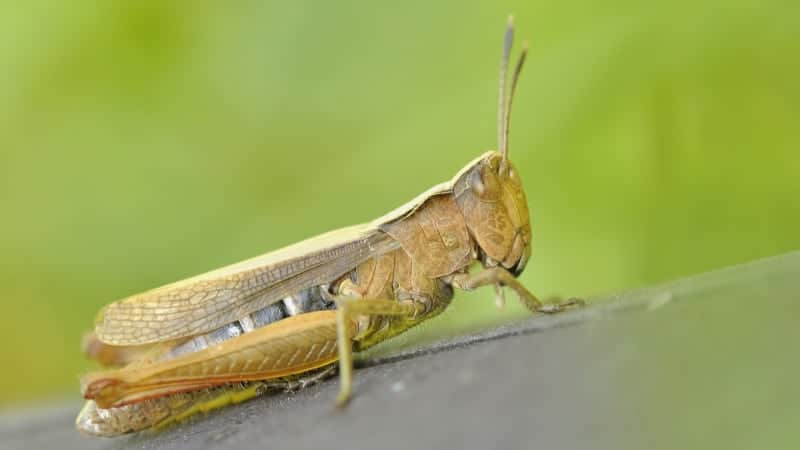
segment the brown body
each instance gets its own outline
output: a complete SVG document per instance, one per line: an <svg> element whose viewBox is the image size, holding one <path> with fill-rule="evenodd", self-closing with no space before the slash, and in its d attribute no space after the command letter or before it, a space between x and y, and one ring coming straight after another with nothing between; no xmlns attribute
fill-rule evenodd
<svg viewBox="0 0 800 450"><path fill-rule="evenodd" d="M396 303L395 311L354 313L350 318L353 322L349 335L357 352L402 332L444 310L453 296L453 287L468 288L458 283L474 262L479 261L485 266L521 271L530 252L530 228L521 185L514 175L502 184L496 178L501 156L498 152L488 152L456 176L451 182L440 185L422 201L410 203L381 218L382 224L363 227L372 230L368 238L387 250L366 258L354 267L350 266L333 280L313 280L314 285L326 283L326 293L339 301L360 301L376 306L378 301ZM300 373L337 362L338 357L335 344L337 337L334 311L316 311L289 318L200 351L164 360L162 356L186 340L184 336L156 343L125 341L122 347L95 345L106 360L111 360L115 348L135 361L121 369L84 376L84 396L104 408L124 405L163 395L237 382L261 380ZM166 308L163 302L152 300L154 295L164 292L174 296L178 289L172 285L110 305L100 316L127 302L146 312L149 302L159 308ZM192 299L197 297L189 287L197 283L178 282L188 293L187 309L192 307ZM312 350L294 360L280 357L306 347ZM115 327L99 337L100 342L117 335ZM198 282L209 285L211 276L200 276ZM102 333L109 329L101 320L97 329ZM118 331L129 334L132 326ZM513 206L519 199L523 200L522 206Z"/></svg>
<svg viewBox="0 0 800 450"><path fill-rule="evenodd" d="M527 203L517 171L508 159L507 136L511 99L524 55L519 60L508 100L504 94L505 70L512 37L509 25L501 74L500 151L490 151L465 166L452 180L433 187L405 205L372 222L338 230L262 256L112 303L99 312L94 333L85 340L87 353L104 364L120 368L87 374L82 380L83 395L89 401L76 421L80 431L107 436L150 427L194 412L256 396L265 387L291 382L305 385L327 374L338 364L343 384L337 402L342 405L350 398L352 351L364 350L444 311L457 289L470 290L487 285L511 287L532 312L556 312L577 301L559 305L544 305L515 279L523 271L531 252L531 232ZM483 266L481 271L469 272L476 262Z"/></svg>
<svg viewBox="0 0 800 450"><path fill-rule="evenodd" d="M357 350L362 350L402 332L415 325L436 315L445 309L454 295L452 283L458 279L455 275L466 275L470 266L477 261L489 267L499 265L507 269L522 270L529 254L531 230L528 219L528 212L521 185L516 178L501 186L495 175L501 159L499 153L490 152L478 163L454 179L452 191L431 196L409 215L385 224L380 228L400 244L401 248L390 253L372 258L357 267L354 279L345 278L338 287L339 294L364 299L386 298L409 305L416 313L412 316L362 316L358 332L354 338Z"/></svg>

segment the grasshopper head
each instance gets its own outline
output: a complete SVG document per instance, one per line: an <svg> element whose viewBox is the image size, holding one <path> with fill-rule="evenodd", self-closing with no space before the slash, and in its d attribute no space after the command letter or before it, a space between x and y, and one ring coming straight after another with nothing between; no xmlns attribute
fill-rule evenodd
<svg viewBox="0 0 800 450"><path fill-rule="evenodd" d="M531 254L531 230L527 202L517 170L508 158L508 137L511 107L518 79L527 51L527 42L524 46L514 71L509 96L505 94L507 68L513 37L513 24L510 17L505 35L500 70L500 87L498 117L498 151L490 151L469 165L457 176L454 193L467 225L479 248L479 258L485 266L494 266L499 264L508 269L516 276L522 272Z"/></svg>
<svg viewBox="0 0 800 450"><path fill-rule="evenodd" d="M490 151L462 172L455 185L455 197L469 229L479 248L479 258L485 266L494 266L499 264L508 269L515 275L519 275L524 268L531 253L531 229L526 198L517 170L511 162L503 159L501 152Z"/></svg>

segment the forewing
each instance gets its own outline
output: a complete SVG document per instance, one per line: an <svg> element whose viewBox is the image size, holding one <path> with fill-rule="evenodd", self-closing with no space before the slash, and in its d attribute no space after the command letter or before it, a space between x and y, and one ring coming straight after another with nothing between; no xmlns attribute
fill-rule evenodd
<svg viewBox="0 0 800 450"><path fill-rule="evenodd" d="M204 333L234 321L302 289L332 281L371 257L399 248L396 242L372 224L365 224L333 231L267 254L118 301L103 308L98 315L95 332L100 341L113 345L140 345Z"/></svg>

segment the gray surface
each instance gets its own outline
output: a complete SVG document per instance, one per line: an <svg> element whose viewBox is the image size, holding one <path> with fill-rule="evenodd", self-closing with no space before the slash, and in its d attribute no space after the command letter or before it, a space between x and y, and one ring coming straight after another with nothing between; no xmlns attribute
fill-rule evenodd
<svg viewBox="0 0 800 450"><path fill-rule="evenodd" d="M765 328L768 339L754 341L746 331L768 325L775 317L796 314L800 279L800 251L599 300L597 305L561 315L536 318L384 358L369 360L356 374L355 399L345 411L334 410L332 403L338 387L335 379L293 394L268 396L202 416L157 434L147 433L110 440L81 437L71 426L79 404L68 404L41 410L0 416L0 448L114 449L333 448L447 448L470 449L501 448L541 448L545 449L691 447L707 442L719 446L748 448L748 439L761 440L752 414L768 415L794 402L797 391L782 391L787 398L752 405L729 397L723 380L728 374L785 363L786 358L769 351L774 339L793 341L797 336L795 329ZM695 437L691 408L697 412L716 399L727 399L733 406L715 410ZM741 328L706 326L713 321L744 316L748 317ZM674 355L702 355L681 360L685 366L676 368ZM701 339L680 337L693 336L692 327L702 329ZM784 414L774 416L790 423L797 417ZM666 397L655 394L675 384ZM662 421L675 409L675 420ZM722 348L729 345L736 349L730 353Z"/></svg>

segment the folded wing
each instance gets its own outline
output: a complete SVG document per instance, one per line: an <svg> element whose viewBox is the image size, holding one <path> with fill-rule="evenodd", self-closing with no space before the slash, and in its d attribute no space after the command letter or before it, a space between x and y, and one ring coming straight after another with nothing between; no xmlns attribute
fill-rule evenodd
<svg viewBox="0 0 800 450"><path fill-rule="evenodd" d="M271 304L302 289L330 282L343 275L368 259L400 248L399 244L381 230L383 226L411 214L431 196L451 193L456 181L473 166L493 153L487 152L464 167L452 180L434 186L410 201L372 222L336 230L267 254L118 301L103 308L97 316L95 332L98 339L104 343L117 346L140 345L181 338L211 331Z"/></svg>
<svg viewBox="0 0 800 450"><path fill-rule="evenodd" d="M367 259L399 248L398 244L372 224L362 224L330 232L273 252L204 274L171 284L112 303L101 310L97 317L95 332L99 340L110 345L140 345L204 333L234 321L298 291L316 285L327 283L343 275Z"/></svg>

